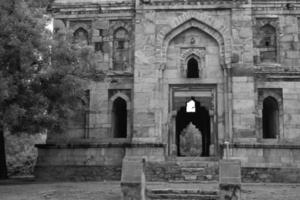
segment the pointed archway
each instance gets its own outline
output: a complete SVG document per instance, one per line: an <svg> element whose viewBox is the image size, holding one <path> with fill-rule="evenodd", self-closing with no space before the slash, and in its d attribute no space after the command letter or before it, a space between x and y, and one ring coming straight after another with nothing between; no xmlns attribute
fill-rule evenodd
<svg viewBox="0 0 300 200"><path fill-rule="evenodd" d="M181 107L178 111L176 118L176 134L177 156L209 156L210 154L209 150L210 144L210 134L211 136L210 129L210 118L208 110L205 107L201 106L199 102L195 101L195 112L189 112L185 107Z"/></svg>
<svg viewBox="0 0 300 200"><path fill-rule="evenodd" d="M127 108L126 101L120 97L118 97L113 103L113 108L112 113L113 111L112 119L113 136L116 138L126 138L127 136Z"/></svg>

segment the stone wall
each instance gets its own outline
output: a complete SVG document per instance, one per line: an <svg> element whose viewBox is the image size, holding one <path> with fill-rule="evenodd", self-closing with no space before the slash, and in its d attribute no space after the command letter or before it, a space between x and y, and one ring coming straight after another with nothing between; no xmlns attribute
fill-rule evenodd
<svg viewBox="0 0 300 200"><path fill-rule="evenodd" d="M187 162L183 163L179 163L175 161L167 161L165 162L147 162L145 169L146 180L155 182L160 181L187 181L205 181L218 180L219 174L218 163L211 163L207 165L203 163L189 163ZM199 166L199 164L202 165L203 166Z"/></svg>
<svg viewBox="0 0 300 200"><path fill-rule="evenodd" d="M300 167L300 159L299 155L300 153L300 149L298 145L278 144L270 144L264 143L266 144L236 144L232 145L230 151L230 156L238 158L242 161L242 166L245 167L296 167L294 168Z"/></svg>
<svg viewBox="0 0 300 200"><path fill-rule="evenodd" d="M300 141L300 137L299 133L300 129L299 124L300 114L300 110L298 109L300 105L300 100L299 102L300 94L299 96L300 89L300 85L298 81L297 80L292 82L290 81L284 81L278 80L280 81L269 81L263 82L259 81L257 84L258 89L259 88L281 88L282 90L283 112L283 117L281 120L283 121L283 125L284 129L283 129L281 134L280 137L281 140L287 140L293 143L299 143Z"/></svg>
<svg viewBox="0 0 300 200"><path fill-rule="evenodd" d="M246 140L250 138L256 138L255 127L255 94L254 81L252 77L242 76L238 77L232 77L232 85L233 101L232 99L233 109L232 113L233 115L233 134L232 138L236 141L240 141L246 138Z"/></svg>
<svg viewBox="0 0 300 200"><path fill-rule="evenodd" d="M279 168L273 167L267 167L269 168L261 167L243 167L242 170L242 181L246 183L253 183L257 182L270 183L299 183L300 181L300 170L299 168L291 167L277 167Z"/></svg>
<svg viewBox="0 0 300 200"><path fill-rule="evenodd" d="M85 166L79 165L64 165L58 166L52 165L54 166L37 166L35 169L35 177L37 180L48 181L121 181L121 176L122 166L103 166L95 165L89 166L83 165Z"/></svg>
<svg viewBox="0 0 300 200"><path fill-rule="evenodd" d="M116 144L112 144L106 143L108 144L76 144L54 145L49 144L47 145L36 145L39 149L39 157L37 161L37 166L50 166L48 165L65 166L71 165L88 166L94 165L103 166L121 166L123 158L125 154L125 145L120 143Z"/></svg>
<svg viewBox="0 0 300 200"><path fill-rule="evenodd" d="M122 161L125 154L125 146L121 143L113 144L109 143L103 144L89 144L77 144L53 145L49 144L43 145L37 145L39 155L35 169L35 175L38 180L44 180L48 181L59 180L72 180L76 181L91 180L120 180L121 176Z"/></svg>

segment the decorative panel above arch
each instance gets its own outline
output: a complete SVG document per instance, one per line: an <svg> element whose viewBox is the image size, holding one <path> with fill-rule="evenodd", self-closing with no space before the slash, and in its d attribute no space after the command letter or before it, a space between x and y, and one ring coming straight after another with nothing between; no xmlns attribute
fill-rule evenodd
<svg viewBox="0 0 300 200"><path fill-rule="evenodd" d="M212 17L206 15L194 13L193 12L189 14L184 14L174 19L170 26L166 26L160 30L157 36L157 40L158 46L157 56L160 60L160 62L166 62L166 54L169 42L175 37L182 32L190 28L197 28L213 37L217 42L220 48L220 55L222 67L223 66L230 63L231 51L231 35L229 29L220 22Z"/></svg>

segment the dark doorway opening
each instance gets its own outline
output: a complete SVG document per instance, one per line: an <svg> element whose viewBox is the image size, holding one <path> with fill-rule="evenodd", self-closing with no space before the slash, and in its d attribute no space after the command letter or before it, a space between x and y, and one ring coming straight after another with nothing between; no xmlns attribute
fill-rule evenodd
<svg viewBox="0 0 300 200"><path fill-rule="evenodd" d="M195 58L191 58L188 60L187 67L187 78L199 78L199 72L198 63L196 59Z"/></svg>
<svg viewBox="0 0 300 200"><path fill-rule="evenodd" d="M279 132L278 127L279 129L279 112L277 100L272 97L268 97L264 99L263 104L263 138L276 138Z"/></svg>
<svg viewBox="0 0 300 200"><path fill-rule="evenodd" d="M210 118L208 110L204 107L201 106L199 102L195 101L196 106L195 112L187 112L186 107L181 107L177 114L176 119L176 138L177 152L178 156L209 156L209 149L211 140L210 135Z"/></svg>
<svg viewBox="0 0 300 200"><path fill-rule="evenodd" d="M119 97L113 102L112 125L113 130L113 134L115 138L126 138L127 136L127 108L126 101L123 99Z"/></svg>

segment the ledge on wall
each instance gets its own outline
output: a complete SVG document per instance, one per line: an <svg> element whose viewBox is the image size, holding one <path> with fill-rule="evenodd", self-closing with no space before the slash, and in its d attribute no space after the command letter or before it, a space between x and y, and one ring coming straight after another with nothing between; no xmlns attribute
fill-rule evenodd
<svg viewBox="0 0 300 200"><path fill-rule="evenodd" d="M300 144L274 144L256 143L247 144L245 143L234 143L229 145L230 148L243 148L264 149L300 149ZM222 149L227 147L223 144L221 144Z"/></svg>
<svg viewBox="0 0 300 200"><path fill-rule="evenodd" d="M119 147L119 148L148 147L165 147L166 145L162 143L150 143L152 142L144 143L134 143L130 142L130 139L120 139L100 140L96 140L83 139L79 140L75 140L64 143L54 143L40 144L36 144L35 147L42 149L59 149L80 148L114 148Z"/></svg>

